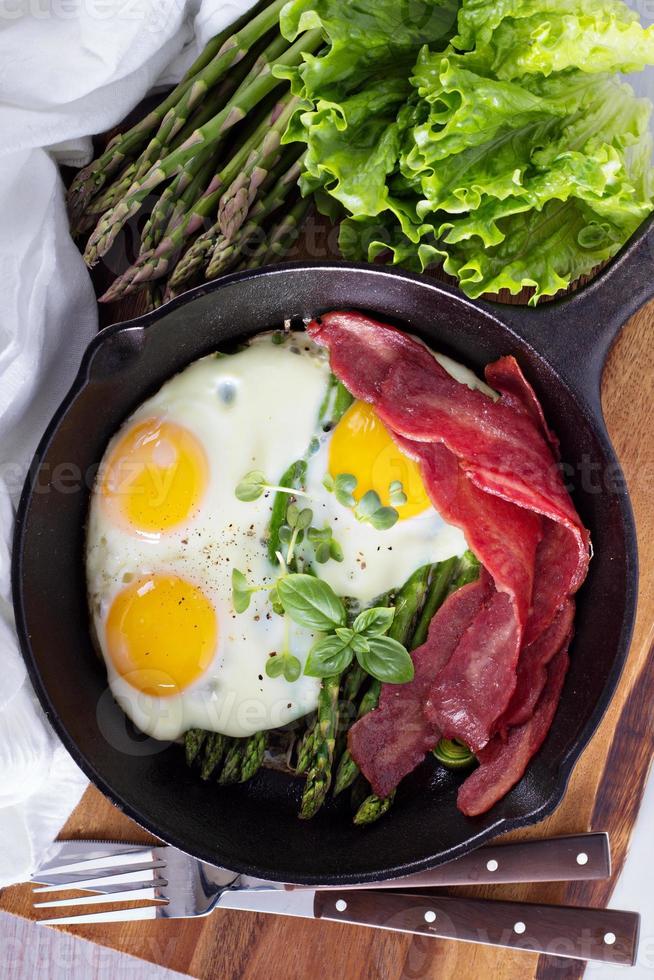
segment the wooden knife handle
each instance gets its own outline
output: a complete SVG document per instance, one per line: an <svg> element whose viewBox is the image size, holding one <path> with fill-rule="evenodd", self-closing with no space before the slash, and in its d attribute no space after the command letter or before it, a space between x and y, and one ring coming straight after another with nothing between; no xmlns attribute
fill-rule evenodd
<svg viewBox="0 0 654 980"><path fill-rule="evenodd" d="M434 869L397 878L348 886L348 888L376 889L427 888L443 886L601 879L611 877L611 864L609 840L607 833L587 833L539 840L531 840L506 844L485 846L439 866ZM332 890L343 887L319 885L320 890ZM306 886L285 885L286 889L293 890Z"/></svg>
<svg viewBox="0 0 654 980"><path fill-rule="evenodd" d="M383 883L386 887L411 888L440 886L601 879L609 877L611 873L610 847L607 833L590 833L495 845L485 846L429 871L418 873ZM367 887L377 887L376 883Z"/></svg>
<svg viewBox="0 0 654 980"><path fill-rule="evenodd" d="M315 892L314 917L433 937L466 941L584 960L599 960L617 964L633 965L636 959L640 918L638 914L614 910L569 907L427 895L416 895L387 891L344 890Z"/></svg>

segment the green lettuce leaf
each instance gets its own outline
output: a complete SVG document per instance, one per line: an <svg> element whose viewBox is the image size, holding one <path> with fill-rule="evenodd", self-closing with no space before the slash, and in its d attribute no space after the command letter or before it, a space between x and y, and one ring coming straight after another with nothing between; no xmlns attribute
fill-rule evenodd
<svg viewBox="0 0 654 980"><path fill-rule="evenodd" d="M458 16L458 32L452 43L459 49L468 50L489 44L497 27L504 21L510 19L514 21L535 16L546 19L552 14L557 16L570 15L576 17L583 12L588 16L594 12L607 16L613 16L617 22L628 24L638 22L638 14L621 0L585 0L584 4L578 0L468 0L462 6Z"/></svg>
<svg viewBox="0 0 654 980"><path fill-rule="evenodd" d="M378 18L372 5L346 6L356 24L351 32L355 67L344 68L350 34L342 6L334 0L293 0L285 9L288 32L320 22L332 44L327 52L298 69L294 89L307 101L290 126L286 137L307 143L303 191L316 193L321 209L342 216L339 243L345 258L389 261L419 271L439 261L470 297L506 288L514 294L526 286L533 290L532 302L559 291L615 254L653 208L652 141L649 131L651 103L638 98L614 73L654 62L654 34L642 28L636 15L619 0L461 0L457 35L447 44L439 37L417 47L420 31L399 27L396 14L382 1ZM406 57L413 47L414 62L408 69Z"/></svg>
<svg viewBox="0 0 654 980"><path fill-rule="evenodd" d="M408 79L418 51L424 43L444 42L455 31L459 0L356 0L352 3L341 0L290 0L282 10L280 21L282 35L293 41L301 31L321 27L330 45L326 52L317 56L305 56L305 63L299 70L304 98L312 99L336 100L368 80L373 88L390 73Z"/></svg>

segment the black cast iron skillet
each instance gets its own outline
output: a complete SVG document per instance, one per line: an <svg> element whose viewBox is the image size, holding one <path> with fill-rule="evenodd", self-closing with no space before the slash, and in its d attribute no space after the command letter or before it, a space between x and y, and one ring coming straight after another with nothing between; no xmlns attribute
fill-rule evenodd
<svg viewBox="0 0 654 980"><path fill-rule="evenodd" d="M13 586L18 634L34 687L53 726L78 764L113 802L156 835L206 861L269 878L301 883L345 883L370 881L428 868L469 851L497 834L540 821L560 802L573 765L595 729L613 694L630 643L638 588L636 540L628 494L602 419L599 390L604 357L623 323L654 291L652 246L647 227L627 246L606 271L581 293L534 310L472 302L433 280L379 268L329 262L281 266L224 277L147 316L103 330L88 347L76 381L41 442L20 502L14 547ZM548 419L560 436L563 456L581 518L591 530L596 555L580 596L570 671L552 731L522 781L486 815L468 820L454 806L459 778L428 762L403 782L392 811L365 831L352 826L347 800L336 800L308 824L297 819L299 781L268 769L244 786L227 789L203 783L184 766L181 749L138 736L108 694L104 671L93 651L89 633L82 554L89 487L107 442L125 418L167 379L198 357L281 323L285 317L312 315L336 308L358 308L394 322L477 369L501 355L515 353L541 399Z"/></svg>

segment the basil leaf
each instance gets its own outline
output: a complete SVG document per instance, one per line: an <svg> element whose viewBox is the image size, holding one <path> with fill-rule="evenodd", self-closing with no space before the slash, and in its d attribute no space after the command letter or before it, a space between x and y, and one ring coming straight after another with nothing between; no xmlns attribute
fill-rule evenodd
<svg viewBox="0 0 654 980"><path fill-rule="evenodd" d="M372 607L361 612L354 621L353 628L355 632L368 636L375 636L385 634L392 624L395 613L395 607Z"/></svg>
<svg viewBox="0 0 654 980"><path fill-rule="evenodd" d="M369 649L367 653L357 653L357 659L361 667L372 676L383 683L405 683L412 680L414 675L414 666L409 654L402 644L397 641L385 636L375 636L368 639Z"/></svg>
<svg viewBox="0 0 654 980"><path fill-rule="evenodd" d="M234 608L237 613L242 613L248 608L251 598L251 590L249 585L245 576L241 571L234 569L232 573L232 600Z"/></svg>
<svg viewBox="0 0 654 980"><path fill-rule="evenodd" d="M336 636L340 638L344 643L349 644L353 638L354 634L353 630L349 628L345 627L337 627L335 631Z"/></svg>
<svg viewBox="0 0 654 980"><path fill-rule="evenodd" d="M353 651L350 645L343 642L338 636L332 635L319 640L311 649L305 666L304 673L309 676L322 677L330 676L341 673L352 662Z"/></svg>
<svg viewBox="0 0 654 980"><path fill-rule="evenodd" d="M365 653L369 652L369 643L367 638L359 634L354 634L351 641L351 645L356 654Z"/></svg>
<svg viewBox="0 0 654 980"><path fill-rule="evenodd" d="M333 492L335 486L335 482L331 474L327 473L323 478L322 483L325 488L329 493Z"/></svg>
<svg viewBox="0 0 654 980"><path fill-rule="evenodd" d="M259 498L263 493L266 486L266 479L264 474L260 471L253 470L246 474L235 489L235 494L238 499L244 502L250 502Z"/></svg>
<svg viewBox="0 0 654 980"><path fill-rule="evenodd" d="M289 544L292 535L291 528L287 525L282 525L279 530L279 534L278 534L280 542L285 545Z"/></svg>
<svg viewBox="0 0 654 980"><path fill-rule="evenodd" d="M297 522L300 511L298 505L292 502L288 504L286 515L286 520L289 527L293 529L297 526Z"/></svg>
<svg viewBox="0 0 654 980"><path fill-rule="evenodd" d="M342 602L327 583L310 575L297 573L285 576L278 581L277 592L282 605L294 622L309 629L326 632L344 624L346 620L346 611Z"/></svg>
<svg viewBox="0 0 654 980"><path fill-rule="evenodd" d="M381 507L370 516L369 522L376 530L386 530L392 527L398 520L399 516L397 511L391 507Z"/></svg>

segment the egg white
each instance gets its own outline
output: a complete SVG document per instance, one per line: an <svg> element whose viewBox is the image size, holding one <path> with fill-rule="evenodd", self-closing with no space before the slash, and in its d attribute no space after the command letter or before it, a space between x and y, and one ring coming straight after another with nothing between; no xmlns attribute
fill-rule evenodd
<svg viewBox="0 0 654 980"><path fill-rule="evenodd" d="M268 677L264 669L270 654L287 648L303 665L316 636L271 612L267 592L255 593L246 612L236 615L231 600L231 577L234 567L244 572L253 584L271 583L279 571L268 562L265 538L273 499L271 491L253 502L238 501L233 490L247 472L257 468L275 483L292 462L305 456L312 440L319 436L318 449L309 457L307 487L316 527L328 520L343 551L343 561L316 566L319 573L339 595L351 597L363 605L405 581L417 567L464 553L466 544L462 531L447 524L432 507L381 532L358 520L321 483L328 469L330 433L322 433L317 424L330 373L326 354L301 334L274 345L267 334L233 355L204 357L167 382L130 417L126 426L154 416L187 427L204 448L209 466L209 481L199 509L189 521L165 534L146 536L113 521L96 493L92 499L87 530L86 570L92 622L106 666L110 688L123 710L141 730L158 739L175 739L193 726L239 737L284 725L316 708L320 682L303 674L294 682ZM106 646L106 620L111 603L129 581L153 573L177 575L199 587L215 609L219 626L215 655L203 676L175 696L160 698L141 693L115 670ZM472 373L446 358L442 365L463 383L482 386ZM123 428L107 447L107 456L123 433Z"/></svg>
<svg viewBox="0 0 654 980"><path fill-rule="evenodd" d="M110 521L97 495L92 499L87 534L87 579L93 626L106 664L110 688L126 713L142 731L161 739L174 739L192 726L239 736L282 725L311 711L316 705L320 681L303 675L295 682L266 676L265 665L270 653L288 648L303 664L314 638L311 632L289 624L287 640L284 619L271 613L266 593L256 593L247 612L237 616L231 602L231 569L242 569L253 583L269 583L276 572L268 561L264 539L270 516L272 493L248 503L238 501L233 490L247 471L257 468L276 481L291 463L304 455L314 432L329 373L325 357L312 346L298 357L296 343L275 346L267 337L230 357L206 356L169 381L128 419L127 426L155 415L184 425L200 440L209 461L210 479L200 510L191 521L157 538L146 537ZM154 572L178 575L201 588L216 610L219 634L215 656L205 675L176 696L158 698L143 694L117 674L108 654L105 635L107 613L115 597L132 578ZM120 432L106 450L110 453Z"/></svg>

